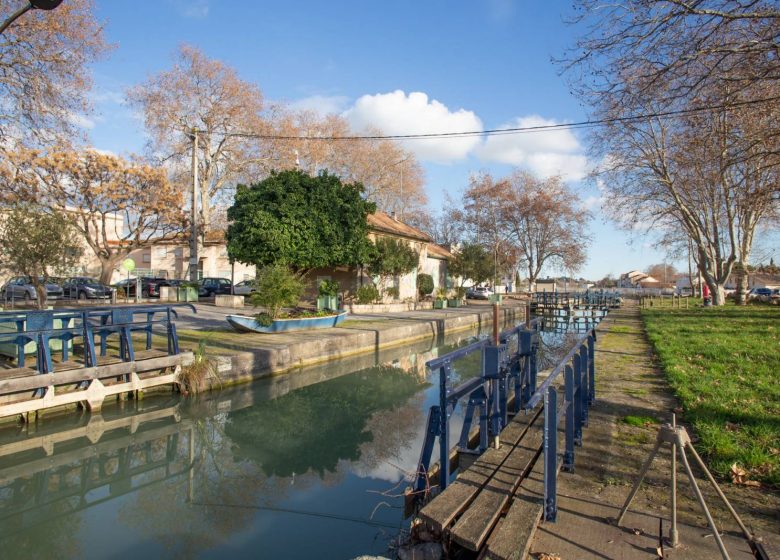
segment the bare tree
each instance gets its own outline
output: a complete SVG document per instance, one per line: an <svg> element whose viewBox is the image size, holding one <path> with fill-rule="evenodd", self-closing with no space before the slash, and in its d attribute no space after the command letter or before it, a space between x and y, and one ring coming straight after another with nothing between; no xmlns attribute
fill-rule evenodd
<svg viewBox="0 0 780 560"><path fill-rule="evenodd" d="M606 4L597 0L577 0L575 21L585 27L587 31L564 61L567 67L578 74L576 81L581 93L599 94L604 91L619 99L627 109L634 108L639 100L650 100L663 90L667 108L678 102L684 105L704 91L714 88L729 87L754 97L757 90L780 79L780 10L773 0L636 0Z"/></svg>
<svg viewBox="0 0 780 560"><path fill-rule="evenodd" d="M90 0L69 0L53 11L32 10L19 19L0 36L0 148L13 148L12 140L49 144L54 136L61 139L73 136L78 117L89 110L87 95L92 85L88 66L110 50L104 39L102 24L96 20L94 2ZM4 18L23 4L15 0L0 0L0 17Z"/></svg>
<svg viewBox="0 0 780 560"><path fill-rule="evenodd" d="M413 154L405 150L398 144L389 140L367 139L344 139L354 134L346 120L339 115L329 115L322 117L312 112L288 112L285 117L284 134L292 139L277 141L276 150L295 155L295 165L312 174L325 170L340 177L345 182L358 182L363 184L367 198L376 204L379 209L388 213L394 213L401 219L419 212L425 205L427 201L423 188L424 172ZM380 131L372 130L361 134L366 135L381 135Z"/></svg>
<svg viewBox="0 0 780 560"><path fill-rule="evenodd" d="M197 48L182 44L171 69L151 77L128 92L128 100L143 112L145 125L151 135L153 152L171 165L174 180L184 190L190 188L191 182L190 172L194 130L198 135L199 193L200 230L203 235L211 228L211 211L213 200L226 189L245 177L250 170L269 169L273 166L266 153L261 153L258 139L234 135L241 132L262 134L269 132L269 125L263 115L264 106L262 94L257 86L240 79L234 69L217 60L208 58Z"/></svg>
<svg viewBox="0 0 780 560"><path fill-rule="evenodd" d="M101 263L100 282L109 283L115 266L133 250L150 246L161 240L173 239L180 235L187 220L183 212L183 198L181 192L169 183L165 170L137 162L128 162L120 158L88 150L84 152L56 151L47 154L31 151L17 153L18 162L13 182L0 185L18 201L30 201L49 211L67 216Z"/></svg>
<svg viewBox="0 0 780 560"><path fill-rule="evenodd" d="M520 260L527 269L529 285L533 285L545 265L555 267L572 272L584 265L589 240L586 230L590 215L583 207L580 198L556 176L542 180L525 171L516 171L505 180L509 187L502 209L501 221L511 234L511 241L518 248Z"/></svg>
<svg viewBox="0 0 780 560"><path fill-rule="evenodd" d="M609 125L591 136L591 153L603 162L602 174L611 200L609 208L614 218L628 229L652 229L659 238L677 238L681 232L691 240L695 260L718 305L724 301L723 286L736 267L742 271L749 258L757 225L777 215L780 136L777 129L780 82L779 44L780 14L775 3L758 0L745 1L707 0L638 0L596 8L596 1L581 0L582 22L591 25L570 60L576 90Z"/></svg>

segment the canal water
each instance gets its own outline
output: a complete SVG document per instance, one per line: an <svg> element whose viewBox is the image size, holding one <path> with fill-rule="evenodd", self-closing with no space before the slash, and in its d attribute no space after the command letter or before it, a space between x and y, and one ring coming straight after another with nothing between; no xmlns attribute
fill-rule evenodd
<svg viewBox="0 0 780 560"><path fill-rule="evenodd" d="M403 518L403 491L417 466L429 407L438 401L437 379L426 371L425 362L474 340L479 333L471 332L352 358L271 378L251 385L190 398L159 396L105 407L102 414L43 419L38 425L0 429L0 557L5 558L352 558L364 554L384 555L406 523ZM544 333L543 353L549 361L567 350L570 333ZM477 357L457 364L457 375L464 379L477 373ZM456 415L453 432L460 430Z"/></svg>

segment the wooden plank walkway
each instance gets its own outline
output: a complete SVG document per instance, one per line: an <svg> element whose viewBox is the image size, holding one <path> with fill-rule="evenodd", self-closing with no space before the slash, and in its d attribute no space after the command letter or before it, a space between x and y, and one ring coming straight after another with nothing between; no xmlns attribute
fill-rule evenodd
<svg viewBox="0 0 780 560"><path fill-rule="evenodd" d="M542 500L537 495L541 492L543 461L541 457L544 422L543 408L539 407L530 413L516 415L502 432L498 449L490 448L483 454L438 496L420 510L418 517L429 527L451 542L473 553L481 552L482 556L495 559L508 558L522 558L530 543L531 536L542 511ZM524 523L526 530L519 530Z"/></svg>

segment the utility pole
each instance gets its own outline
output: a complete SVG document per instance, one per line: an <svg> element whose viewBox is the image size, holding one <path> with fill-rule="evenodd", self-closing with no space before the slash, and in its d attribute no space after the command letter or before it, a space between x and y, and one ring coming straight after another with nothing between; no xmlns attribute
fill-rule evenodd
<svg viewBox="0 0 780 560"><path fill-rule="evenodd" d="M197 155L198 147L198 135L197 130L193 128L191 133L192 145L192 187L191 210L190 252L189 264L190 266L190 282L196 282L199 280L198 275L198 265L199 261L198 252L198 207L197 203L198 183L198 159Z"/></svg>

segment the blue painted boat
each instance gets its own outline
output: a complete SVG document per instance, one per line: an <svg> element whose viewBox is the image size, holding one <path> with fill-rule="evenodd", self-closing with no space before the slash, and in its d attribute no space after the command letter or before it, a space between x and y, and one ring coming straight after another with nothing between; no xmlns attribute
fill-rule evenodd
<svg viewBox="0 0 780 560"><path fill-rule="evenodd" d="M226 318L230 325L239 332L270 333L287 332L291 331L317 329L329 328L334 327L343 322L348 312L343 310L340 314L321 317L312 317L281 319L274 320L272 324L268 326L263 326L258 323L255 317L243 315L228 315Z"/></svg>

